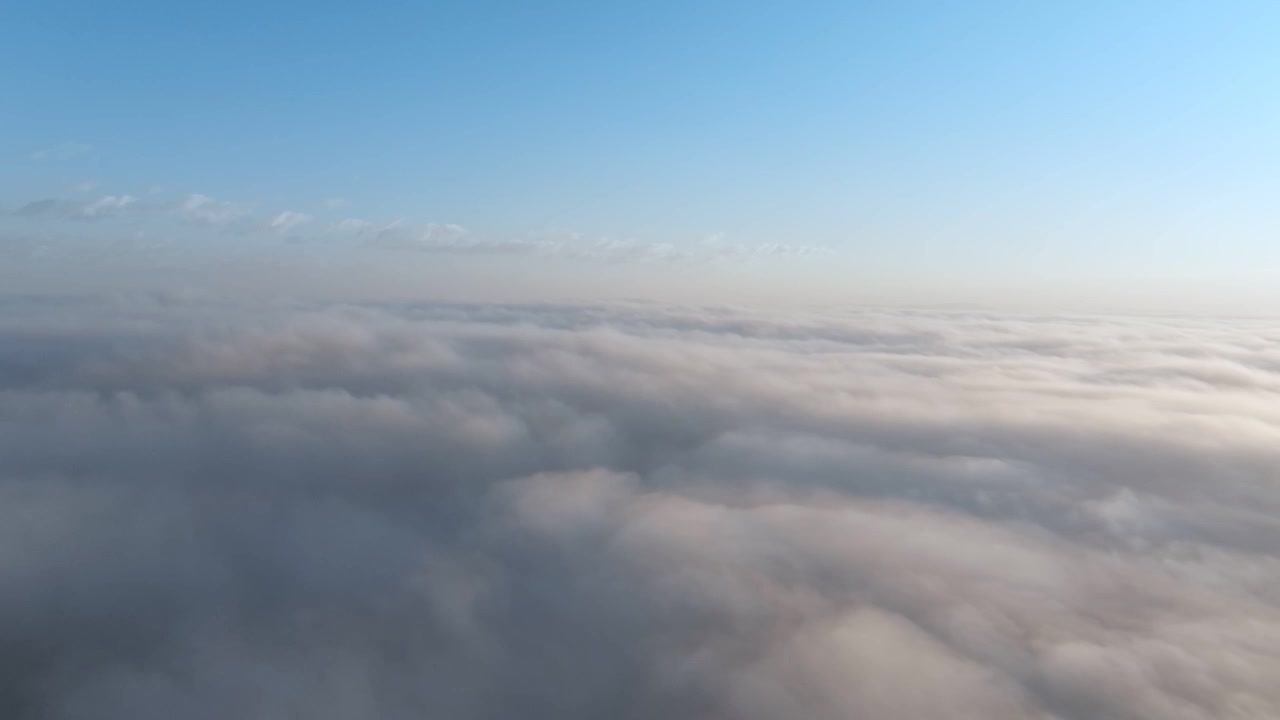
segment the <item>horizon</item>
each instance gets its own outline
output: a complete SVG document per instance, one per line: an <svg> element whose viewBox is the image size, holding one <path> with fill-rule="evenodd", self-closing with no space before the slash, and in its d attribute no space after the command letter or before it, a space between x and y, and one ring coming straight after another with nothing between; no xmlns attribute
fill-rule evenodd
<svg viewBox="0 0 1280 720"><path fill-rule="evenodd" d="M1083 3L1070 7L927 3L920 7L818 2L787 11L765 4L544 5L386 4L371 8L230 2L189 8L142 1L113 5L65 0L13 7L0 34L10 66L0 147L0 204L6 288L52 285L168 289L258 272L303 289L346 285L351 300L380 294L478 297L477 287L523 288L523 300L608 297L616 286L635 296L840 303L1034 305L1124 310L1280 312L1280 224L1271 208L1280 180L1279 56L1271 50L1280 10L1265 2Z"/></svg>

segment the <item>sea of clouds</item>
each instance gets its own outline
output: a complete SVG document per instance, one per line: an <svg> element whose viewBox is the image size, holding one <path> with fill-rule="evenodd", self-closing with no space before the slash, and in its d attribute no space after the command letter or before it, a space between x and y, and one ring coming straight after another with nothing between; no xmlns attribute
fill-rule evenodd
<svg viewBox="0 0 1280 720"><path fill-rule="evenodd" d="M0 717L141 720L249 718L815 720L1280 718L1280 324L1248 319L1119 318L880 310L785 313L636 304L601 307L448 305L250 305L167 299L59 300L11 297L0 303Z"/></svg>

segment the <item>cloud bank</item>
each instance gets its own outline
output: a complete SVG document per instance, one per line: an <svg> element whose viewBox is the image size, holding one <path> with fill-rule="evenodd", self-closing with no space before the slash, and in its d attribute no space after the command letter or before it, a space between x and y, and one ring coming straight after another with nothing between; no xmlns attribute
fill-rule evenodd
<svg viewBox="0 0 1280 720"><path fill-rule="evenodd" d="M251 307L171 301L94 303L10 297L0 322L0 715L11 718L748 718L1198 719L1280 717L1280 332L1260 322L872 311L782 316L709 308L412 305Z"/></svg>

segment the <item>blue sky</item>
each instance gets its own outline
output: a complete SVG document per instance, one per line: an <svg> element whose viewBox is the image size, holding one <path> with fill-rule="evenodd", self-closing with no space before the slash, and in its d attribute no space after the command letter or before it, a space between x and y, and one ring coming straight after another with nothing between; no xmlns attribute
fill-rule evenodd
<svg viewBox="0 0 1280 720"><path fill-rule="evenodd" d="M195 270L232 258L267 275L309 263L323 269L298 283L325 283L338 268L358 267L369 286L470 273L467 285L520 282L559 287L593 273L636 292L670 286L822 288L826 297L857 299L857 287L894 301L957 301L1120 293L1130 299L1207 295L1270 303L1280 272L1280 6L1270 2L705 2L594 3L582 2L110 2L44 0L8 3L0 15L0 153L0 227L26 254L9 262L10 285L27 269L72 285L108 274L125 283L149 281L162 267ZM88 246L53 252L49 244Z"/></svg>

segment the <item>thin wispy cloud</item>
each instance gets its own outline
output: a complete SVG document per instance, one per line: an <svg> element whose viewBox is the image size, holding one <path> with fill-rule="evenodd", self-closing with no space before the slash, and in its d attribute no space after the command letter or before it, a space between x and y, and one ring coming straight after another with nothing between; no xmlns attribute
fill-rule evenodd
<svg viewBox="0 0 1280 720"><path fill-rule="evenodd" d="M454 246L459 247L470 241L470 232L460 225L448 223L430 223L420 224L410 223L402 219L375 226L368 243L382 247L430 251Z"/></svg>
<svg viewBox="0 0 1280 720"><path fill-rule="evenodd" d="M360 236L368 232L375 231L379 224L372 221L360 218L345 218L332 224L333 229L340 233Z"/></svg>
<svg viewBox="0 0 1280 720"><path fill-rule="evenodd" d="M312 221L312 216L308 214L295 211L284 211L274 216L268 221L267 225L271 230L281 233L288 233L299 227Z"/></svg>
<svg viewBox="0 0 1280 720"><path fill-rule="evenodd" d="M115 216L121 214L137 203L137 199L129 195L106 195L98 198L88 203L79 211L82 216L91 218L92 217Z"/></svg>
<svg viewBox="0 0 1280 720"><path fill-rule="evenodd" d="M224 229L249 220L252 215L247 208L236 203L201 194L190 194L176 200L141 199L129 194L109 194L90 199L46 198L25 203L16 209L12 214L29 219L93 221L94 220L141 220L167 217L192 226ZM292 227L306 221L310 216L286 211L272 218L268 224L271 229L278 229L282 224Z"/></svg>
<svg viewBox="0 0 1280 720"><path fill-rule="evenodd" d="M195 193L170 201L149 198L142 201L131 195L104 195L92 200L48 198L27 203L16 210L15 215L31 219L62 220L84 220L169 218L194 227L249 234L264 231L273 235L346 239L371 249L437 254L476 255L518 255L618 263L688 263L731 262L811 255L822 251L821 247L789 243L738 243L722 234L684 241L649 242L569 231L537 232L513 235L496 235L473 231L454 222L415 222L401 217L387 222L355 217L319 224L311 214L288 209L267 215L256 215L246 204Z"/></svg>
<svg viewBox="0 0 1280 720"><path fill-rule="evenodd" d="M121 217L138 206L137 198L130 195L105 195L94 199L79 201L48 198L30 202L23 205L15 211L16 215L28 218L45 218L83 220L92 220Z"/></svg>
<svg viewBox="0 0 1280 720"><path fill-rule="evenodd" d="M92 154L95 150L94 146L80 142L68 141L49 147L40 149L31 153L30 158L35 161L42 162L64 162L84 158Z"/></svg>
<svg viewBox="0 0 1280 720"><path fill-rule="evenodd" d="M216 228L225 228L233 224L246 219L250 214L248 209L238 204L224 200L220 200L203 194L193 193L171 205L172 211L184 221L197 225Z"/></svg>

